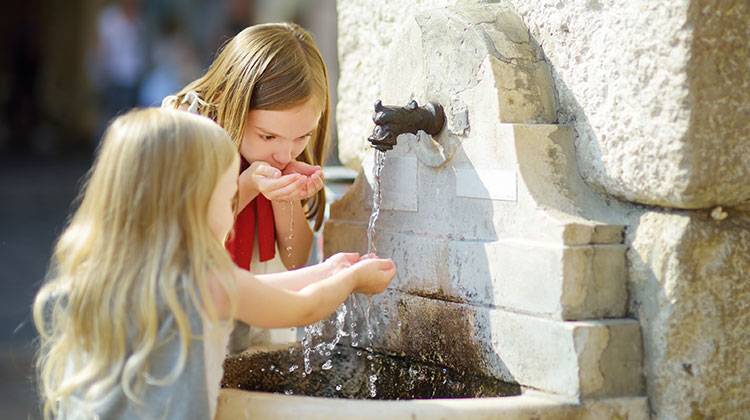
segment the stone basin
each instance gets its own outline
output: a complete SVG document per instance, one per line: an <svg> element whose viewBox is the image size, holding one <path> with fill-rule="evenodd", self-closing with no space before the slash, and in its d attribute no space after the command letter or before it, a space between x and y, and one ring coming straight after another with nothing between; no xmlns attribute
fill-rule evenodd
<svg viewBox="0 0 750 420"><path fill-rule="evenodd" d="M274 419L310 420L347 419L526 419L547 420L616 418L638 420L647 420L647 403L644 397L611 398L583 402L525 388L492 378L456 371L403 358L373 353L340 344L330 352L331 368L326 370L321 368L328 358L315 355L312 360L310 374L303 376L302 348L282 346L255 348L239 355L229 357L225 363L225 371L215 420ZM377 376L374 398L370 394L368 376L374 372Z"/></svg>
<svg viewBox="0 0 750 420"><path fill-rule="evenodd" d="M313 353L310 374L304 374L303 350L299 346L270 349L255 349L228 358L225 362L225 372L221 387L244 390L319 397L357 399L402 400L440 398L469 398L519 396L522 390L519 385L501 381L495 378L457 371L447 368L417 362L404 358L368 352L364 350L340 344L332 350L329 358ZM369 377L376 376L371 389ZM329 360L329 369L321 367Z"/></svg>

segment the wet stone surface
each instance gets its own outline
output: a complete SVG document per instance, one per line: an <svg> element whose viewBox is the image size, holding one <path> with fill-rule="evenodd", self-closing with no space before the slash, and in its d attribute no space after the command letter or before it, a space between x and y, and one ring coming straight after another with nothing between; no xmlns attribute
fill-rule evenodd
<svg viewBox="0 0 750 420"><path fill-rule="evenodd" d="M521 390L518 385L500 381L494 378L459 372L433 365L418 363L408 359L367 352L346 346L337 346L331 353L331 362L315 360L311 374L303 375L302 349L298 347L272 351L250 351L227 358L224 366L225 372L221 387L245 390L333 398L396 400L414 399L498 397L520 395ZM376 375L375 385L375 397L371 397L368 379L370 375ZM322 369L323 365L331 365L330 369Z"/></svg>

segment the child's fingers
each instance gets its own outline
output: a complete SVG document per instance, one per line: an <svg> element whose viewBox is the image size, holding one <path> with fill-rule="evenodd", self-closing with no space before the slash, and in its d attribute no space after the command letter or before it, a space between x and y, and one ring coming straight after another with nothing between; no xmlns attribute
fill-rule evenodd
<svg viewBox="0 0 750 420"><path fill-rule="evenodd" d="M324 182L322 178L322 172L320 171L314 174L310 177L309 177L307 182L305 186L305 193L303 197L304 198L310 197L316 193L324 187Z"/></svg>
<svg viewBox="0 0 750 420"><path fill-rule="evenodd" d="M317 171L311 178L314 186L313 191L317 192L323 188L324 188L324 181L322 171Z"/></svg>
<svg viewBox="0 0 750 420"><path fill-rule="evenodd" d="M285 175L281 177L277 178L270 178L258 175L255 176L256 181L262 193L273 191L282 188L299 181L305 177L295 174L290 175Z"/></svg>
<svg viewBox="0 0 750 420"><path fill-rule="evenodd" d="M340 253L349 264L353 264L360 260L360 254L355 252L353 253Z"/></svg>
<svg viewBox="0 0 750 420"><path fill-rule="evenodd" d="M277 169L269 165L264 165L257 168L255 173L258 175L265 177L272 178L278 178L281 176L281 172Z"/></svg>
<svg viewBox="0 0 750 420"><path fill-rule="evenodd" d="M321 170L321 166L311 165L303 162L297 161L292 161L285 169L285 173L296 173L301 174L307 176L312 176L316 172Z"/></svg>
<svg viewBox="0 0 750 420"><path fill-rule="evenodd" d="M388 271L395 268L395 263L390 259L385 259L374 257L366 257L368 258L363 257L356 263L359 264L372 266L378 270L383 271Z"/></svg>
<svg viewBox="0 0 750 420"><path fill-rule="evenodd" d="M274 167L263 161L257 161L252 163L249 169L255 175L272 178L279 178L282 174L280 170Z"/></svg>
<svg viewBox="0 0 750 420"><path fill-rule="evenodd" d="M278 188L273 188L263 194L267 196L266 197L272 200L289 200L298 198L298 190L304 185L306 181L304 176L295 175L299 178L291 182Z"/></svg>

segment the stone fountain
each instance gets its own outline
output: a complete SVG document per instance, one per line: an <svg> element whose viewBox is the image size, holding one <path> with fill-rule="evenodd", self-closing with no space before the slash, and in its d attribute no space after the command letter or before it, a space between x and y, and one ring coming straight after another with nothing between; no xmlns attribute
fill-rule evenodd
<svg viewBox="0 0 750 420"><path fill-rule="evenodd" d="M423 131L401 134L388 144L382 179L382 203L376 238L377 254L394 259L399 273L387 292L373 298L368 311L362 298L354 308L350 300L347 316L356 321L356 343L349 333L333 350L333 368L298 377L287 368L300 362L300 349L259 347L227 360L226 387L220 399L219 418L281 418L304 412L304 418L485 418L489 415L507 418L649 418L642 376L642 341L638 321L628 318L624 234L626 208L590 190L577 173L573 129L557 122L557 107L549 64L520 18L507 6L494 4L442 8L416 14L404 27L389 59L383 63L382 103L417 107L409 102L442 104L446 127L432 137ZM365 253L372 192L372 159L366 159L354 185L342 199L332 204L324 232L325 254L353 250ZM388 401L356 400L368 396L364 379L373 372L378 373L377 397ZM366 340L368 324L372 330L372 340Z"/></svg>

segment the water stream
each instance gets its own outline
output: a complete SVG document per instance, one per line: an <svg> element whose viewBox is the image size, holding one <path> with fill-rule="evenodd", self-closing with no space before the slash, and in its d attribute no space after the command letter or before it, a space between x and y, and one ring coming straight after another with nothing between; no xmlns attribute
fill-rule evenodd
<svg viewBox="0 0 750 420"><path fill-rule="evenodd" d="M373 177L374 181L373 189L372 212L369 220L367 232L368 243L367 254L376 253L375 240L375 224L379 216L382 197L381 188L381 178L382 172L385 162L385 152L376 149L374 153Z"/></svg>
<svg viewBox="0 0 750 420"><path fill-rule="evenodd" d="M316 353L325 360L320 366L321 370L326 371L333 367L332 352L343 337L349 336L352 347L364 345L367 355L368 365L367 383L369 396L373 398L377 396L376 385L378 377L375 371L373 360L373 341L374 335L370 318L370 313L372 304L371 299L368 295L363 305L358 302L359 295L351 295L346 302L337 309L334 321L322 321L305 327L302 340L303 356L302 377L309 376L313 370L313 358ZM385 153L375 149L375 156L373 170L374 183L373 188L372 211L369 221L367 231L368 244L367 255L376 253L375 238L375 225L379 215L382 197L381 188L381 176L385 161ZM357 327L357 321L358 307L364 316L366 331L366 343L361 343ZM332 340L328 342L321 340L327 325L335 327L335 334ZM290 201L290 231L289 240L293 239L293 230L294 224L292 203ZM288 369L289 374L296 371L300 366L294 365ZM349 314L349 333L346 332L346 318ZM288 256L291 256L291 246L287 247ZM358 357L362 357L362 351L356 351Z"/></svg>

